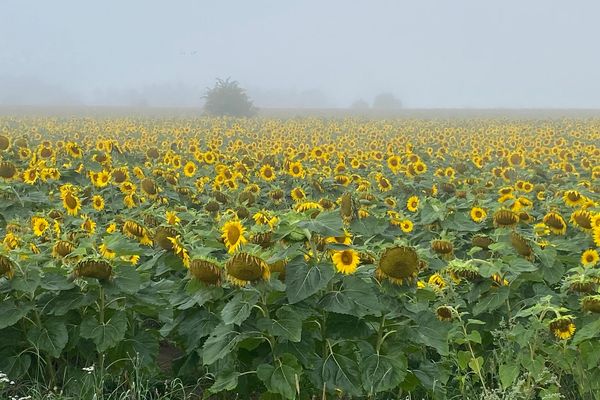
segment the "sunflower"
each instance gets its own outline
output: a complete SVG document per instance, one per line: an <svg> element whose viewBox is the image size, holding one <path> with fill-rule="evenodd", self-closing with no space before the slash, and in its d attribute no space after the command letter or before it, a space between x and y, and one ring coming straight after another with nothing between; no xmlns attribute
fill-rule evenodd
<svg viewBox="0 0 600 400"><path fill-rule="evenodd" d="M346 230L345 229L343 235L339 236L333 236L325 238L325 243L334 244L339 244L350 245L352 242L352 234Z"/></svg>
<svg viewBox="0 0 600 400"><path fill-rule="evenodd" d="M300 161L296 161L298 162L292 162L289 164L288 171L289 175L290 175L295 178L304 178L305 174L306 173L302 164Z"/></svg>
<svg viewBox="0 0 600 400"><path fill-rule="evenodd" d="M401 159L400 157L396 155L391 155L387 160L387 164L390 170L395 174L396 174L400 171L401 165Z"/></svg>
<svg viewBox="0 0 600 400"><path fill-rule="evenodd" d="M592 231L592 214L588 211L584 209L580 209L572 213L570 218L570 222L576 224L574 225L584 231Z"/></svg>
<svg viewBox="0 0 600 400"><path fill-rule="evenodd" d="M225 223L221 229L223 239L227 248L229 253L233 253L244 244L247 243L247 239L244 236L245 231L245 227L239 221L233 220Z"/></svg>
<svg viewBox="0 0 600 400"><path fill-rule="evenodd" d="M221 281L222 269L216 262L217 261L202 259L193 259L190 263L189 270L192 275L196 279L209 285L219 285Z"/></svg>
<svg viewBox="0 0 600 400"><path fill-rule="evenodd" d="M451 321L453 318L453 311L452 307L447 306L443 305L436 308L436 317L441 321Z"/></svg>
<svg viewBox="0 0 600 400"><path fill-rule="evenodd" d="M260 177L264 180L268 182L270 182L276 179L276 176L274 170L272 166L268 164L265 164L260 168L259 173Z"/></svg>
<svg viewBox="0 0 600 400"><path fill-rule="evenodd" d="M379 189L382 192L386 192L392 190L392 185L390 181L384 176L380 175L376 177L376 178Z"/></svg>
<svg viewBox="0 0 600 400"><path fill-rule="evenodd" d="M596 246L600 247L600 228L595 228L593 232L593 240Z"/></svg>
<svg viewBox="0 0 600 400"><path fill-rule="evenodd" d="M544 216L543 221L550 230L553 233L557 235L564 235L567 230L567 225L563 217L559 213L555 212L549 212Z"/></svg>
<svg viewBox="0 0 600 400"><path fill-rule="evenodd" d="M125 236L138 240L141 244L151 246L153 245L153 242L149 235L148 230L142 225L132 220L129 220L124 223L122 231Z"/></svg>
<svg viewBox="0 0 600 400"><path fill-rule="evenodd" d="M471 219L475 222L479 223L485 220L487 216L486 212L483 208L479 207L473 207L470 212Z"/></svg>
<svg viewBox="0 0 600 400"><path fill-rule="evenodd" d="M116 252L108 248L108 247L105 243L101 243L99 247L99 252L102 256L103 257L110 260L110 259L114 259L116 256Z"/></svg>
<svg viewBox="0 0 600 400"><path fill-rule="evenodd" d="M332 260L337 271L341 273L346 275L353 274L356 270L358 266L360 261L360 257L358 252L352 249L348 249L340 251L335 251L332 256Z"/></svg>
<svg viewBox="0 0 600 400"><path fill-rule="evenodd" d="M23 172L23 181L28 184L33 185L37 180L39 176L38 173L37 169L33 168L29 168Z"/></svg>
<svg viewBox="0 0 600 400"><path fill-rule="evenodd" d="M195 175L197 168L196 164L192 161L188 161L184 166L183 170L186 177L192 177Z"/></svg>
<svg viewBox="0 0 600 400"><path fill-rule="evenodd" d="M554 334L556 338L563 340L567 340L572 337L576 329L576 327L571 316L561 316L554 319L550 322L549 327L550 331Z"/></svg>
<svg viewBox="0 0 600 400"><path fill-rule="evenodd" d="M49 227L49 223L45 218L41 217L34 216L31 220L32 229L35 235L38 236L42 236L48 228Z"/></svg>
<svg viewBox="0 0 600 400"><path fill-rule="evenodd" d="M297 203L294 207L294 210L298 212L304 212L310 210L316 210L317 212L316 214L311 212L311 216L312 215L317 215L319 211L323 209L323 208L320 203L316 202L308 201L303 201L305 202L301 202Z"/></svg>
<svg viewBox="0 0 600 400"><path fill-rule="evenodd" d="M14 277L15 266L12 260L8 257L4 255L0 255L0 276L6 276L7 279L12 279L13 275Z"/></svg>
<svg viewBox="0 0 600 400"><path fill-rule="evenodd" d="M585 311L587 311L595 313L600 313L600 295L589 295L584 297L583 297L581 301L582 309Z"/></svg>
<svg viewBox="0 0 600 400"><path fill-rule="evenodd" d="M94 195L92 199L92 205L95 211L101 211L103 210L105 206L105 202L102 196L98 195Z"/></svg>
<svg viewBox="0 0 600 400"><path fill-rule="evenodd" d="M413 212L417 212L419 205L419 203L420 201L418 196L411 196L407 201L406 206L408 210L409 211L415 213Z"/></svg>
<svg viewBox="0 0 600 400"><path fill-rule="evenodd" d="M519 218L517 214L510 210L500 209L494 213L493 218L495 228L496 227L511 227L515 225L519 222Z"/></svg>
<svg viewBox="0 0 600 400"><path fill-rule="evenodd" d="M102 281L110 279L112 272L112 266L105 260L90 259L81 261L76 265L70 277L70 279L85 277L95 278Z"/></svg>
<svg viewBox="0 0 600 400"><path fill-rule="evenodd" d="M577 190L569 190L565 191L563 196L563 200L567 206L572 207L576 207L580 205L585 202L586 198L580 194Z"/></svg>
<svg viewBox="0 0 600 400"><path fill-rule="evenodd" d="M381 256L375 274L378 279L387 279L394 284L399 285L403 284L406 281L411 281L416 278L419 270L419 259L415 250L406 246L397 246L385 250Z"/></svg>
<svg viewBox="0 0 600 400"><path fill-rule="evenodd" d="M527 239L521 235L513 231L510 235L510 241L512 245L518 254L528 259L533 260L534 256L533 251Z"/></svg>
<svg viewBox="0 0 600 400"><path fill-rule="evenodd" d="M428 280L428 284L437 289L444 289L447 285L447 284L443 277L438 273L435 273L430 276Z"/></svg>
<svg viewBox="0 0 600 400"><path fill-rule="evenodd" d="M414 226L413 222L407 219L405 219L400 221L400 226L401 230L405 233L409 233L413 231Z"/></svg>
<svg viewBox="0 0 600 400"><path fill-rule="evenodd" d="M63 206L69 215L77 216L81 207L81 201L78 196L74 193L69 190L65 192L62 198L63 202Z"/></svg>
<svg viewBox="0 0 600 400"><path fill-rule="evenodd" d="M76 246L76 245L70 242L62 240L59 240L53 245L52 250L52 256L55 258L61 258L65 257L75 250Z"/></svg>
<svg viewBox="0 0 600 400"><path fill-rule="evenodd" d="M10 179L17 175L17 171L15 166L13 163L5 161L1 161L3 162L0 162L0 177L7 179Z"/></svg>
<svg viewBox="0 0 600 400"><path fill-rule="evenodd" d="M583 252L581 256L581 264L585 267L592 267L596 265L600 261L600 257L598 251L594 249L588 249Z"/></svg>
<svg viewBox="0 0 600 400"><path fill-rule="evenodd" d="M86 216L82 216L84 220L83 221L80 227L83 230L90 236L94 234L96 229L96 222L94 221L90 218Z"/></svg>
<svg viewBox="0 0 600 400"><path fill-rule="evenodd" d="M232 256L227 262L225 266L228 279L231 283L237 286L244 286L249 283L253 283L261 280L265 281L270 278L270 270L266 262L259 257L246 253L241 252Z"/></svg>
<svg viewBox="0 0 600 400"><path fill-rule="evenodd" d="M177 225L182 220L176 215L178 214L174 211L166 211L165 216L166 219L168 224L171 225Z"/></svg>
<svg viewBox="0 0 600 400"><path fill-rule="evenodd" d="M450 241L443 239L439 239L431 241L431 249L436 253L440 255L446 259L451 259L453 255L454 246Z"/></svg>
<svg viewBox="0 0 600 400"><path fill-rule="evenodd" d="M143 192L151 198L155 198L158 194L158 188L156 184L152 179L148 178L144 178L141 183L141 187Z"/></svg>
<svg viewBox="0 0 600 400"><path fill-rule="evenodd" d="M306 197L306 195L303 189L299 187L296 187L292 189L290 193L291 196L294 201L298 202L302 200Z"/></svg>

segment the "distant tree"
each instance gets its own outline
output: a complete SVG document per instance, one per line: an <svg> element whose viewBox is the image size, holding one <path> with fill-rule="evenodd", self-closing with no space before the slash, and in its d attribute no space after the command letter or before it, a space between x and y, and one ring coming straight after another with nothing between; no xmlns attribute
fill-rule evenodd
<svg viewBox="0 0 600 400"><path fill-rule="evenodd" d="M351 104L351 108L357 110L361 110L368 109L370 106L368 102L362 99L359 99Z"/></svg>
<svg viewBox="0 0 600 400"><path fill-rule="evenodd" d="M402 107L402 102L391 93L385 92L386 93L381 93L376 96L373 103L373 108L382 109L398 109Z"/></svg>
<svg viewBox="0 0 600 400"><path fill-rule="evenodd" d="M257 109L247 95L244 89L240 87L238 81L233 81L228 78L226 79L217 79L215 84L212 88L208 88L204 97L206 101L204 107L205 112L212 115L224 115L242 117L244 116L249 117L257 114Z"/></svg>

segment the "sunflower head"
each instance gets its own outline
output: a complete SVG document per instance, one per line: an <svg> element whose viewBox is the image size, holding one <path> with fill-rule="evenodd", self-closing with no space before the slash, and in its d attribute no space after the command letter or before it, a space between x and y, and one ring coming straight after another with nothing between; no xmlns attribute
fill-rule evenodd
<svg viewBox="0 0 600 400"><path fill-rule="evenodd" d="M71 242L63 240L58 240L54 245L52 249L52 256L56 258L63 258L67 256L72 252L75 250L76 246Z"/></svg>
<svg viewBox="0 0 600 400"><path fill-rule="evenodd" d="M169 238L173 238L177 236L178 232L173 228L169 226L159 226L156 230L154 236L154 244L160 247L165 250L173 250L173 245Z"/></svg>
<svg viewBox="0 0 600 400"><path fill-rule="evenodd" d="M4 255L0 255L0 277L4 275L7 279L11 279L14 275L15 267L15 265L12 260L8 257Z"/></svg>
<svg viewBox="0 0 600 400"><path fill-rule="evenodd" d="M420 265L420 261L416 252L413 248L406 246L396 246L385 250L380 257L377 268L375 272L377 278L382 279L387 279L394 284L401 285L406 281L409 282L415 279L419 271Z"/></svg>
<svg viewBox="0 0 600 400"><path fill-rule="evenodd" d="M584 209L580 209L572 213L571 216L570 221L576 225L579 228L584 231L591 231L593 227L592 226L592 214L588 211Z"/></svg>
<svg viewBox="0 0 600 400"><path fill-rule="evenodd" d="M345 192L341 197L340 202L340 213L343 220L348 222L348 221L352 220L354 213L355 208L354 207L354 203L351 195L349 192Z"/></svg>
<svg viewBox="0 0 600 400"><path fill-rule="evenodd" d="M110 279L112 272L112 268L110 264L105 260L88 259L79 262L75 267L71 275L70 279L85 277L95 278L99 280L104 281Z"/></svg>
<svg viewBox="0 0 600 400"><path fill-rule="evenodd" d="M17 170L15 166L12 162L7 161L4 161L0 162L0 177L7 179L10 179L17 175Z"/></svg>
<svg viewBox="0 0 600 400"><path fill-rule="evenodd" d="M549 328L556 338L563 340L567 340L572 337L576 329L572 316L561 316L552 320L549 325Z"/></svg>
<svg viewBox="0 0 600 400"><path fill-rule="evenodd" d="M597 250L595 249L586 249L582 254L581 258L581 262L584 267L592 267L596 265L597 265L600 260L600 256Z"/></svg>
<svg viewBox="0 0 600 400"><path fill-rule="evenodd" d="M360 262L360 257L358 252L352 249L347 249L339 251L334 251L332 256L332 260L337 271L343 274L353 274L356 270Z"/></svg>
<svg viewBox="0 0 600 400"><path fill-rule="evenodd" d="M454 280L458 282L461 279L465 279L470 281L474 281L478 280L481 276L478 269L474 264L461 262L455 260L450 262L446 269L446 270Z"/></svg>
<svg viewBox="0 0 600 400"><path fill-rule="evenodd" d="M473 207L470 212L470 215L473 221L479 223L483 221L484 221L487 216L486 212L483 208L479 207Z"/></svg>
<svg viewBox="0 0 600 400"><path fill-rule="evenodd" d="M549 228L551 232L557 235L564 235L567 229L567 225L563 217L559 213L555 212L549 212L544 216L543 221L545 225Z"/></svg>
<svg viewBox="0 0 600 400"><path fill-rule="evenodd" d="M282 259L268 265L271 273L279 273L279 277L278 277L280 281L285 282L286 271L286 267L288 263L288 259Z"/></svg>
<svg viewBox="0 0 600 400"><path fill-rule="evenodd" d="M476 234L478 235L473 236L471 240L473 246L479 247L485 250L489 249L489 246L494 243L493 239L488 236L481 234Z"/></svg>
<svg viewBox="0 0 600 400"><path fill-rule="evenodd" d="M510 210L502 209L495 212L493 216L494 226L499 227L512 227L519 222L519 218L517 214Z"/></svg>
<svg viewBox="0 0 600 400"><path fill-rule="evenodd" d="M244 226L242 225L240 221L232 220L225 223L221 229L222 237L227 248L229 253L233 253L244 244L248 242L244 235L246 231Z"/></svg>
<svg viewBox="0 0 600 400"><path fill-rule="evenodd" d="M526 258L531 260L534 256L533 251L530 245L528 240L524 237L516 232L512 231L510 235L510 241L512 245L519 255Z"/></svg>
<svg viewBox="0 0 600 400"><path fill-rule="evenodd" d="M441 239L436 239L438 240L433 240L431 243L431 249L436 253L444 257L445 258L452 257L453 252L454 248L453 244L449 240Z"/></svg>
<svg viewBox="0 0 600 400"><path fill-rule="evenodd" d="M196 279L209 285L219 285L221 281L222 271L221 267L215 262L210 260L200 259L193 259L190 263L189 268L190 272Z"/></svg>
<svg viewBox="0 0 600 400"><path fill-rule="evenodd" d="M227 273L228 280L233 284L237 286L244 286L248 284L263 280L264 281L270 279L270 271L268 266L264 260L257 256L242 252L233 255L227 262L225 266Z"/></svg>
<svg viewBox="0 0 600 400"><path fill-rule="evenodd" d="M454 315L452 307L444 305L443 305L436 308L436 314L437 318L441 321L450 321L452 320Z"/></svg>

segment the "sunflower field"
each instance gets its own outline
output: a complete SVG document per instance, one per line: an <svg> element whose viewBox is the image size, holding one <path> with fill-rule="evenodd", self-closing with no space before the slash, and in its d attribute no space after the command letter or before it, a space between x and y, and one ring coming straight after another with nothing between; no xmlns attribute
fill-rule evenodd
<svg viewBox="0 0 600 400"><path fill-rule="evenodd" d="M158 382L176 378L193 388L199 399L435 399L458 398L513 399L600 399L600 119L411 119L373 120L353 118L240 119L224 118L70 118L0 117L0 365L2 398L24 394L33 382L75 398L101 398L117 388L126 391L143 381Z"/></svg>

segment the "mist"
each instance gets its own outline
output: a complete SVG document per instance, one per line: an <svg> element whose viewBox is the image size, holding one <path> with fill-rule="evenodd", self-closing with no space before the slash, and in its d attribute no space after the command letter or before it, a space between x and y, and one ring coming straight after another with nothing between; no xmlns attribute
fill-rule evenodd
<svg viewBox="0 0 600 400"><path fill-rule="evenodd" d="M92 105L201 107L204 90L218 77L237 79L260 108L345 108L362 98L370 104L378 93L391 92L408 108L600 108L600 54L598 50L600 3L596 1L521 0L485 1L478 0L432 1L350 1L199 1L105 0L101 2L4 0L0 5L0 105Z"/></svg>

